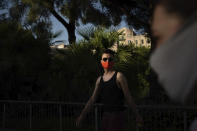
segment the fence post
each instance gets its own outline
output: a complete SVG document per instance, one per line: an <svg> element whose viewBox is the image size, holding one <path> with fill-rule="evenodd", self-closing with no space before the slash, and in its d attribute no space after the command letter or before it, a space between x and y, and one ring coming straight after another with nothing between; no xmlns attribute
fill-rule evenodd
<svg viewBox="0 0 197 131"><path fill-rule="evenodd" d="M139 131L139 128L136 122L136 131Z"/></svg>
<svg viewBox="0 0 197 131"><path fill-rule="evenodd" d="M98 131L98 108L96 104L95 111L95 131Z"/></svg>
<svg viewBox="0 0 197 131"><path fill-rule="evenodd" d="M60 126L60 131L62 131L62 107L60 103L59 106L59 118L60 124L59 122Z"/></svg>
<svg viewBox="0 0 197 131"><path fill-rule="evenodd" d="M187 131L187 113L188 112L184 111L184 131Z"/></svg>
<svg viewBox="0 0 197 131"><path fill-rule="evenodd" d="M139 131L139 129L137 121L135 121L136 125L136 131ZM138 113L138 109L136 109L137 111ZM137 108L137 107L136 106L136 108ZM135 117L135 119L136 119L136 118Z"/></svg>
<svg viewBox="0 0 197 131"><path fill-rule="evenodd" d="M29 114L29 131L32 131L32 104L30 102L29 109L30 107Z"/></svg>
<svg viewBox="0 0 197 131"><path fill-rule="evenodd" d="M3 118L2 125L4 129L5 127L5 123L6 111L6 106L4 102L3 107Z"/></svg>

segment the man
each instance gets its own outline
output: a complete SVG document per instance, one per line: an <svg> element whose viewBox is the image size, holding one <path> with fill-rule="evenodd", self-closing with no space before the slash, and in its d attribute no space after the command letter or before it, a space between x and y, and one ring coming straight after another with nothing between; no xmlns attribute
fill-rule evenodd
<svg viewBox="0 0 197 131"><path fill-rule="evenodd" d="M158 0L154 11L152 25L152 29L153 35L156 39L157 46L155 50L152 54L150 61L152 67L158 75L159 81L164 88L168 95L173 101L184 104L188 104L196 100L197 86L197 62L196 58L197 54L197 37L196 33L197 29L197 0ZM190 130L197 130L195 126L197 124L193 124Z"/></svg>
<svg viewBox="0 0 197 131"><path fill-rule="evenodd" d="M98 101L103 104L103 112L101 130L104 131L121 131L123 130L124 118L124 105L123 107L124 101L124 97L127 101L129 106L135 113L137 117L136 116L136 120L139 124L143 122L141 117L136 109L136 106L130 94L125 76L120 72L115 72L117 71L113 70L114 60L113 62L114 55L113 51L109 49L108 49L103 52L101 62L104 72L103 76L98 77L93 94L87 103L85 107L78 118L76 122L77 126L79 126L82 120L83 120L93 104L97 101Z"/></svg>

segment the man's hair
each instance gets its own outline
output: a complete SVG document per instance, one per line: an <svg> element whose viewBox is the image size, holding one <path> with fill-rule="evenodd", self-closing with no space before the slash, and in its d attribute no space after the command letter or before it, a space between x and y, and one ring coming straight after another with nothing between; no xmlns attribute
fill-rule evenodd
<svg viewBox="0 0 197 131"><path fill-rule="evenodd" d="M112 54L110 55L114 56L115 52L110 49L105 49L102 53L102 54L106 53L104 54Z"/></svg>
<svg viewBox="0 0 197 131"><path fill-rule="evenodd" d="M192 15L197 11L197 0L155 0L155 3L153 4L157 5L161 5L168 11L166 12L173 13L174 13L178 15L184 19L188 18Z"/></svg>

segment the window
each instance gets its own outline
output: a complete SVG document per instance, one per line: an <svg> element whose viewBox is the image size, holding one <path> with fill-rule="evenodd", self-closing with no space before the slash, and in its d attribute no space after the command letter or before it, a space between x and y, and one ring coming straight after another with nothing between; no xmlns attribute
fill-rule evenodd
<svg viewBox="0 0 197 131"><path fill-rule="evenodd" d="M127 37L131 37L132 35L131 34L127 34Z"/></svg>
<svg viewBox="0 0 197 131"><path fill-rule="evenodd" d="M148 38L147 43L150 43L150 40Z"/></svg>
<svg viewBox="0 0 197 131"><path fill-rule="evenodd" d="M144 40L141 40L141 44L144 44Z"/></svg>
<svg viewBox="0 0 197 131"><path fill-rule="evenodd" d="M131 44L132 43L131 40L128 40L128 44Z"/></svg>
<svg viewBox="0 0 197 131"><path fill-rule="evenodd" d="M137 46L138 42L136 39L136 44Z"/></svg>

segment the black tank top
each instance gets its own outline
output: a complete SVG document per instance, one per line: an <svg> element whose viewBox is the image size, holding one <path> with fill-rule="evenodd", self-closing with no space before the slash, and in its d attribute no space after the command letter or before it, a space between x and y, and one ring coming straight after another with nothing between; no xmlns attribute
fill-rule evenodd
<svg viewBox="0 0 197 131"><path fill-rule="evenodd" d="M117 76L117 72L115 72L111 79L105 82L103 79L103 76L101 76L101 78L99 86L100 90L98 102L104 105L102 109L104 109L102 110L106 112L117 111L123 111L124 109L123 104L124 106L124 95L122 89L120 89L117 85L116 80Z"/></svg>

